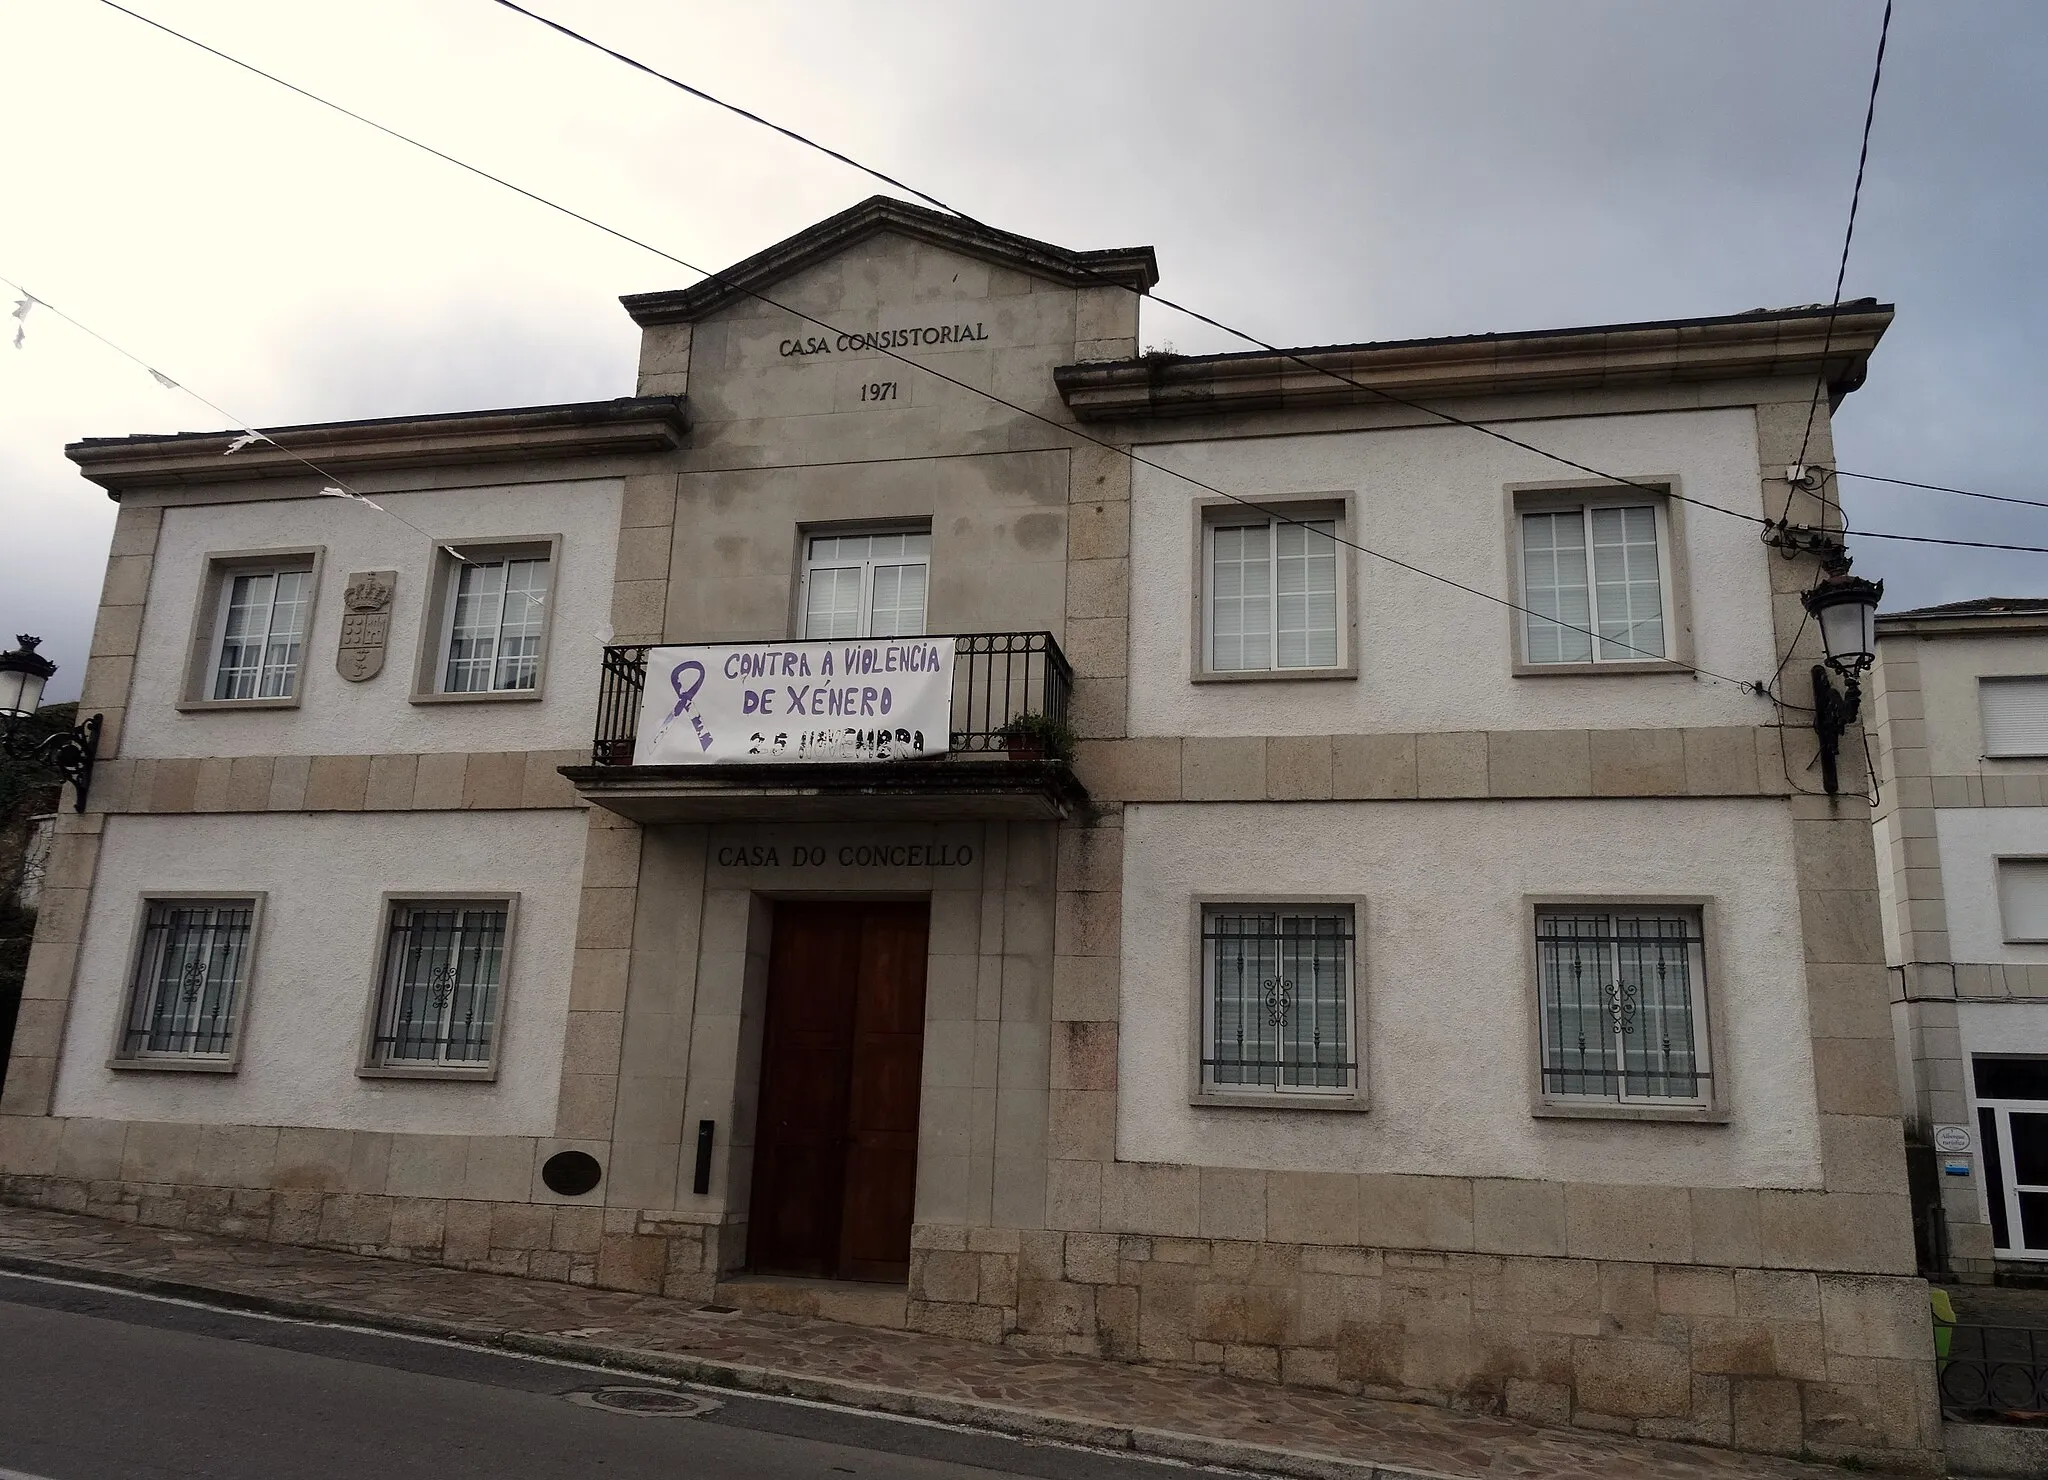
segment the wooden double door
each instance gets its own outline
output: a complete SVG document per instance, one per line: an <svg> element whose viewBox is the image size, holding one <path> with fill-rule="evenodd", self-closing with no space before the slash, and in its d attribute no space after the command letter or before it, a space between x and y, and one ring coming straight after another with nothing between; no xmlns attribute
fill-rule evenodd
<svg viewBox="0 0 2048 1480"><path fill-rule="evenodd" d="M779 901L774 912L749 1229L749 1264L758 1273L879 1281L906 1280L914 1208L929 920L929 903Z"/></svg>

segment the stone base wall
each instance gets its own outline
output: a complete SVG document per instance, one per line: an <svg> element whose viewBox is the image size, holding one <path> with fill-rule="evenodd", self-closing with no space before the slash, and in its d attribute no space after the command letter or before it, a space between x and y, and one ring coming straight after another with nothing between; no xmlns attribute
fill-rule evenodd
<svg viewBox="0 0 2048 1480"><path fill-rule="evenodd" d="M1939 1469L1940 1438L1926 1282L1907 1277L1120 1235L919 1226L913 1257L908 1315L911 1328L1057 1353L1101 1355L1385 1398L1427 1402L1537 1421L1783 1454L1858 1459L1896 1469Z"/></svg>
<svg viewBox="0 0 2048 1480"><path fill-rule="evenodd" d="M696 1300L710 1299L717 1277L720 1229L645 1210L291 1189L269 1189L0 1174L0 1201L160 1227L258 1239L378 1257L437 1263L465 1269Z"/></svg>

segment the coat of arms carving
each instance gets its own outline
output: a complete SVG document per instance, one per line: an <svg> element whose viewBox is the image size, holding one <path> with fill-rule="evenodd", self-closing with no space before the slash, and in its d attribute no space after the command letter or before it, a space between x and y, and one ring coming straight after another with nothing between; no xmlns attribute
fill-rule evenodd
<svg viewBox="0 0 2048 1480"><path fill-rule="evenodd" d="M353 572L344 593L345 607L335 665L343 678L351 682L362 682L375 676L382 670L389 631L390 611L396 580L396 571Z"/></svg>

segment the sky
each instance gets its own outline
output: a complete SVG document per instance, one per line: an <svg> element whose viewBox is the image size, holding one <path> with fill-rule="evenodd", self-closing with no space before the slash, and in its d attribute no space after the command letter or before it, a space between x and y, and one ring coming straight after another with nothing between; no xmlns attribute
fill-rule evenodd
<svg viewBox="0 0 2048 1480"><path fill-rule="evenodd" d="M993 224L1075 248L1153 244L1166 293L1279 344L1317 344L1687 317L1830 300L1846 219L1883 0L1324 0L959 3L955 0L531 0L531 7L895 175ZM617 295L687 285L691 274L284 92L93 0L0 0L0 273L231 413L223 417L42 308L30 310L20 350L0 342L0 633L37 632L60 669L48 697L76 695L114 508L62 455L72 439L608 398L631 393L636 333ZM2048 296L2037 264L2048 217L2048 8L2033 0L1898 0L1844 295L1895 302L1899 317L1835 422L1843 469L2047 500ZM486 0L132 0L130 8L698 264L718 269L877 191L873 180L595 55ZM1857 571L1886 580L1888 610L1989 594L2048 594L2048 556L1860 541ZM2048 511L1848 480L1844 500L1855 528L2048 546ZM1196 352L1247 347L1151 304L1142 317L1147 345Z"/></svg>

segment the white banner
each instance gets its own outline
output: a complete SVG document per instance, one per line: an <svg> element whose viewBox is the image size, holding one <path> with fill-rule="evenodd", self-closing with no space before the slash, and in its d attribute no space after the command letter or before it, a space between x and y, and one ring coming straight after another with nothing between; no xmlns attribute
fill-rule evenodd
<svg viewBox="0 0 2048 1480"><path fill-rule="evenodd" d="M955 641L951 636L662 647L650 649L634 754L635 765L882 761L942 755L948 750Z"/></svg>

